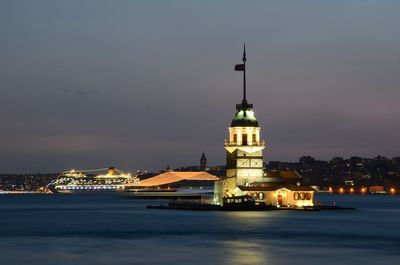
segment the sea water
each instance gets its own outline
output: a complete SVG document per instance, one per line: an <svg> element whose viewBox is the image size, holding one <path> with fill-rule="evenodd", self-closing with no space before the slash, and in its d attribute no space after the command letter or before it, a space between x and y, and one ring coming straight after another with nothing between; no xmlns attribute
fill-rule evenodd
<svg viewBox="0 0 400 265"><path fill-rule="evenodd" d="M125 264L271 264L309 265L318 264L400 264L400 196L378 195L317 195L317 200L327 204L357 207L355 211L328 211L312 212L290 211L240 212L162 210L145 209L145 205L156 204L160 202L131 199L118 195L72 194L55 194L51 195L0 195L0 264L41 264L71 264L77 265L106 264L114 265Z"/></svg>

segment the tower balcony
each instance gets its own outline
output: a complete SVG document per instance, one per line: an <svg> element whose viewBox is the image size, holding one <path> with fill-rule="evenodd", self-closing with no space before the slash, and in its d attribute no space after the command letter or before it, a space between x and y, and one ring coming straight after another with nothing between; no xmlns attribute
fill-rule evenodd
<svg viewBox="0 0 400 265"><path fill-rule="evenodd" d="M224 141L224 145L225 147L242 146L265 146L266 144L267 143L263 140L259 141L249 142L246 144L242 144L242 142L236 142L230 141L225 139Z"/></svg>

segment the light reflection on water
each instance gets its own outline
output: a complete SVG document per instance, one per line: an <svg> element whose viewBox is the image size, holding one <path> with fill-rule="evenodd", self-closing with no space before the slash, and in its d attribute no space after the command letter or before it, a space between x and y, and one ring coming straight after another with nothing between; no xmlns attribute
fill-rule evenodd
<svg viewBox="0 0 400 265"><path fill-rule="evenodd" d="M398 227L400 220L400 196L320 196L319 201L330 202L334 200L339 204L356 206L359 210L347 212L298 212L280 211L258 212L210 212L147 210L144 206L155 202L128 200L113 196L85 195L69 195L43 196L26 195L22 196L0 196L0 236L1 264L72 264L76 265L83 264L192 264L307 264L375 264L384 262L396 264L400 258L400 233Z"/></svg>
<svg viewBox="0 0 400 265"><path fill-rule="evenodd" d="M223 249L227 249L224 254L223 264L229 265L232 264L244 264L242 265L249 264L267 264L270 259L272 258L268 258L269 254L266 250L269 248L267 248L258 242L251 242L244 240L227 241L223 242Z"/></svg>

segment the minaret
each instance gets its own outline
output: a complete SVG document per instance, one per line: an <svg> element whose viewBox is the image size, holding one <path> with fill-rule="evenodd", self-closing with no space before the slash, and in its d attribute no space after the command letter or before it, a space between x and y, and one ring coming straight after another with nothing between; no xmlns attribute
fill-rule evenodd
<svg viewBox="0 0 400 265"><path fill-rule="evenodd" d="M203 151L201 158L200 159L200 169L201 171L205 171L207 167L207 159Z"/></svg>
<svg viewBox="0 0 400 265"><path fill-rule="evenodd" d="M235 71L243 71L243 98L241 104L236 104L236 112L229 128L229 139L224 141L224 146L226 150L226 178L223 185L221 193L222 196L230 196L235 195L234 189L238 186L247 185L257 182L262 182L263 178L263 154L262 152L265 147L265 141L260 139L260 128L255 116L253 108L253 105L247 102L246 93L246 52L244 46L243 57L243 64L235 65Z"/></svg>

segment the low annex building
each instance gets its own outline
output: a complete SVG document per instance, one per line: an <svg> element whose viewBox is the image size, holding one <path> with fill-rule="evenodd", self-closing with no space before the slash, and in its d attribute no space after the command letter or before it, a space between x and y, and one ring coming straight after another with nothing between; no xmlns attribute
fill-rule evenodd
<svg viewBox="0 0 400 265"><path fill-rule="evenodd" d="M309 206L313 206L314 196L315 189L305 186L288 185L286 186L266 186L261 184L256 186L238 186L234 192L238 195L249 195L253 197L257 202L263 202L267 205L291 207L292 206L300 207Z"/></svg>

